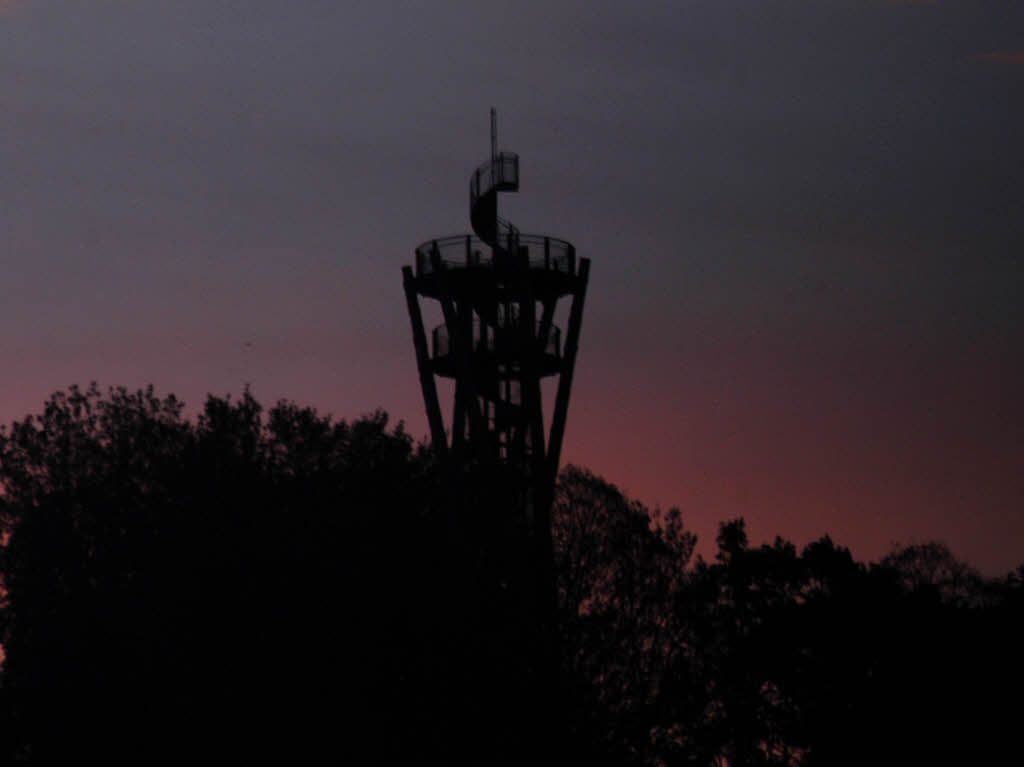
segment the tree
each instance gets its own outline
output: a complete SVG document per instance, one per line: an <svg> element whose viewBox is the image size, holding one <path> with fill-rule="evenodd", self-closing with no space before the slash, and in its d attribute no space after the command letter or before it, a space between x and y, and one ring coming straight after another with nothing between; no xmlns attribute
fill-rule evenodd
<svg viewBox="0 0 1024 767"><path fill-rule="evenodd" d="M1024 682L1021 570L1000 580L984 580L937 543L905 547L869 569L827 537L798 550L782 538L754 548L741 518L721 525L715 559L692 561L696 540L678 510L651 510L585 469L569 466L559 479L552 516L557 592L557 671L552 670L530 521L508 498L520 480L492 466L444 467L380 411L346 423L284 401L265 412L248 391L240 399L210 397L193 421L174 397L92 387L53 394L41 411L0 431L0 635L6 654L0 689L0 760L49 765L96 758L108 763L250 762L441 762L454 765L580 762L597 765L823 765L932 761L948 755L966 763L1008 746L1021 709L1000 703ZM564 721L572 753L544 750Z"/></svg>
<svg viewBox="0 0 1024 767"><path fill-rule="evenodd" d="M664 740L687 719L685 704L669 677L686 648L688 628L674 608L686 581L685 571L697 539L684 530L679 510L651 512L639 502L629 500L614 486L580 467L567 467L559 480L553 514L562 649L568 683L571 687L577 748L590 749L577 757L590 763L643 764L651 754L651 741Z"/></svg>
<svg viewBox="0 0 1024 767"><path fill-rule="evenodd" d="M966 605L983 599L982 588L983 580L977 571L955 557L945 543L934 541L897 547L879 563L879 568L891 570L906 592L921 598L929 598Z"/></svg>
<svg viewBox="0 0 1024 767"><path fill-rule="evenodd" d="M103 395L95 386L54 394L38 416L30 416L0 433L0 522L6 543L0 560L7 597L2 614L8 757L36 763L66 763L92 755L111 761L150 763L203 754L233 761L257 754L315 754L322 746L339 756L372 743L382 759L388 750L384 713L416 659L404 652L416 601L431 590L410 539L392 532L430 515L429 498L418 498L424 461L400 426L392 431L381 412L347 424L283 402L266 415L248 392L238 400L210 397L196 423L187 421L176 398L116 389Z"/></svg>

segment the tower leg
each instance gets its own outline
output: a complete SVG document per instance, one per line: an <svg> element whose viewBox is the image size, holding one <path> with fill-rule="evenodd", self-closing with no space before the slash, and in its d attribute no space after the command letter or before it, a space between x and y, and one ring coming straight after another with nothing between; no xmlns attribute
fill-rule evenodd
<svg viewBox="0 0 1024 767"><path fill-rule="evenodd" d="M447 444L434 376L431 369L424 327L415 286L415 282L411 268L406 266L402 268L404 286L412 328L414 345L419 373L431 435L432 445L441 457L447 454Z"/></svg>
<svg viewBox="0 0 1024 767"><path fill-rule="evenodd" d="M582 314L589 272L590 261L584 257L580 262L571 308L563 357L563 366L559 379L554 409L547 457L549 480L552 485L557 478L561 449L566 423L568 405L582 319Z"/></svg>
<svg viewBox="0 0 1024 767"><path fill-rule="evenodd" d="M451 297L454 293L449 289L444 289L440 302L448 332L449 341L452 345L450 352L454 357L459 381L462 382L462 400L469 423L470 438L480 458L488 457L487 426L482 416L472 368L472 310L465 305L458 310ZM435 272L442 281L447 281L446 269L435 246L435 250L431 255L432 265ZM465 331L466 326L462 323L468 323L468 335Z"/></svg>

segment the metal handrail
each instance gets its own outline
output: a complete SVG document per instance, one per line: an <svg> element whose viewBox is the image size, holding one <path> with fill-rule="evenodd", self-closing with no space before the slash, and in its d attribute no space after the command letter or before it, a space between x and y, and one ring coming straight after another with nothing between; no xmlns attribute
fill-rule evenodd
<svg viewBox="0 0 1024 767"><path fill-rule="evenodd" d="M494 160L489 160L479 166L474 172L470 180L470 202L471 210L479 198L501 185L507 184L517 188L519 180L519 158L517 154L510 152L500 152Z"/></svg>
<svg viewBox="0 0 1024 767"><path fill-rule="evenodd" d="M493 268L495 264L494 252L489 245L475 235L457 235L426 241L416 248L416 273L419 278L436 272L433 262L435 253L445 269L474 268ZM576 274L576 256L575 247L567 241L549 236L517 233L511 239L516 245L515 252L525 257L530 268L547 270L572 276Z"/></svg>
<svg viewBox="0 0 1024 767"><path fill-rule="evenodd" d="M501 352L506 344L514 344L512 331L519 327L518 319L513 316L507 324L497 325L481 323L478 317L473 320L473 352ZM432 337L433 359L446 358L451 352L450 337L446 323L433 328ZM544 344L543 353L556 358L561 358L561 329L552 323L549 328ZM541 322L537 321L537 329L539 333Z"/></svg>

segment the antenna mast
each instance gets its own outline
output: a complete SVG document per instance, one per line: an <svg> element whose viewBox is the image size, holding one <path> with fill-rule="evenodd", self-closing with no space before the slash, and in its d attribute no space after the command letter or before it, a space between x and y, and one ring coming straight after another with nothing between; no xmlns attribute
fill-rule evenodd
<svg viewBox="0 0 1024 767"><path fill-rule="evenodd" d="M491 159L492 167L496 164L498 155L497 142L496 109L492 106L490 109L490 126L491 148Z"/></svg>

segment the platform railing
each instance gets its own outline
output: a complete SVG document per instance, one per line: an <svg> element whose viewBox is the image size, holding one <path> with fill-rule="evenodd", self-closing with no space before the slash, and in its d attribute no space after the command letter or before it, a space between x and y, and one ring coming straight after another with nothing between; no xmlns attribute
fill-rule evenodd
<svg viewBox="0 0 1024 767"><path fill-rule="evenodd" d="M474 318L473 329L473 352L501 352L506 344L510 344L516 326L497 327L493 325L480 322L478 318ZM433 329L432 334L433 359L445 358L451 354L451 341L447 325L441 324ZM559 359L561 352L561 331L558 326L550 325L542 353ZM538 320L538 331L540 330L540 324Z"/></svg>
<svg viewBox="0 0 1024 767"><path fill-rule="evenodd" d="M433 261L435 253L445 269L476 268L492 268L496 265L494 255L490 246L475 235L458 235L427 241L416 248L416 277L426 276L436 272ZM574 246L567 241L547 236L518 233L513 239L518 245L517 250L526 256L530 269L542 269L572 276L576 274L576 255Z"/></svg>

